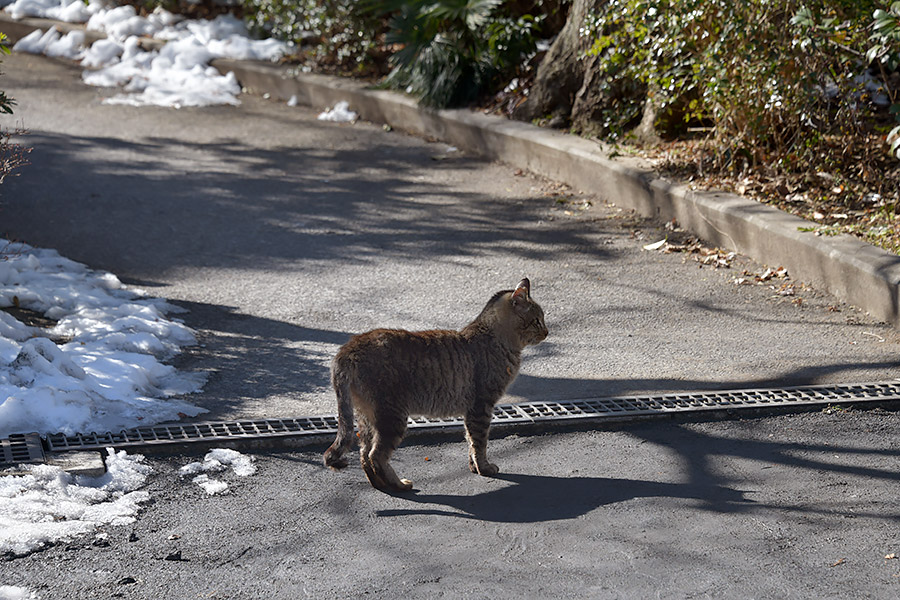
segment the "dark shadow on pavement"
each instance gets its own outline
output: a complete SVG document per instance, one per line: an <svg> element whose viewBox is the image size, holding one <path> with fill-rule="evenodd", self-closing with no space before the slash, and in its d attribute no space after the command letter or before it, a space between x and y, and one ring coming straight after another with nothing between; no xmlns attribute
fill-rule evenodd
<svg viewBox="0 0 900 600"><path fill-rule="evenodd" d="M299 264L380 264L387 258L426 257L437 262L482 254L502 240L521 258L550 259L565 253L587 253L599 260L611 253L593 243L585 228L577 222L545 229L537 225L550 201L542 197L521 197L518 202L496 202L487 192L465 191L450 183L432 182L423 190L420 173L447 171L446 181L456 181L484 162L470 155L434 162L428 150L385 143L353 149L329 149L318 147L254 147L239 139L191 144L171 138L148 138L129 142L109 137L80 137L38 133L28 136L33 149L29 171L3 185L6 212L0 235L55 249L67 257L116 273L119 277L155 280L179 267L278 270Z"/></svg>
<svg viewBox="0 0 900 600"><path fill-rule="evenodd" d="M900 481L900 471L896 470L896 465L900 465L900 449L895 446L878 448L859 446L847 446L831 443L826 439L817 443L751 439L744 437L729 438L718 436L681 424L674 426L648 426L629 428L629 433L646 441L667 449L679 456L688 480L686 485L719 487L729 485L742 485L740 482L722 475L722 469L718 467L724 460L735 459L751 460L761 465L760 469L777 467L782 469L805 470L816 473L824 481L827 477L834 485L846 485L848 478L878 479L893 482ZM819 507L815 498L809 498L809 505L779 508L797 512L833 514L836 510ZM893 508L866 515L858 510L845 513L847 517L867 516L881 519L900 520L900 512Z"/></svg>
<svg viewBox="0 0 900 600"><path fill-rule="evenodd" d="M900 369L900 360L878 362L850 362L804 367L769 377L750 380L725 380L721 381L690 379L656 378L608 379L564 378L531 375L526 373L520 374L509 389L509 393L537 401L547 401L569 399L582 399L681 392L709 392L759 388L759 389L803 386L831 382L839 375L845 382L868 381L865 371Z"/></svg>
<svg viewBox="0 0 900 600"><path fill-rule="evenodd" d="M473 496L406 494L395 496L424 506L420 508L382 510L375 513L382 517L417 515L442 515L494 522L519 523L532 523L576 518L602 506L639 498L660 497L698 500L710 509L720 512L742 512L753 502L744 497L745 492L707 482L671 483L599 477L564 477L501 473L495 477L510 482L508 486Z"/></svg>
<svg viewBox="0 0 900 600"><path fill-rule="evenodd" d="M203 390L184 399L210 411L197 416L199 420L216 420L224 416L230 419L230 411L239 410L246 399L262 399L279 396L302 398L304 394L331 387L329 365L334 349L348 340L352 334L306 326L240 313L231 307L192 302L171 302L189 311L178 316L197 332L201 346L187 349L176 358L175 366L180 369L210 372L210 377ZM296 413L279 417L300 416Z"/></svg>
<svg viewBox="0 0 900 600"><path fill-rule="evenodd" d="M887 444L882 447L849 446L822 441L817 443L754 439L750 436L724 437L701 431L684 422L659 421L621 426L618 430L674 453L679 459L682 482L677 483L577 475L566 477L503 472L496 477L511 484L473 496L442 494L401 493L391 495L408 506L377 511L377 517L395 517L417 515L435 515L503 523L533 523L577 518L601 507L640 498L661 498L694 501L697 510L715 513L747 513L764 509L811 515L864 517L893 522L900 522L900 512L894 506L868 512L852 503L845 510L839 505L822 505L815 496L790 504L763 502L752 497L759 492L760 480L749 481L733 475L737 470L722 467L730 460L739 459L758 464L762 480L766 469L775 468L785 471L809 471L825 485L849 485L851 478L900 482L900 472L895 467L900 461L900 450ZM549 445L559 437L540 437Z"/></svg>

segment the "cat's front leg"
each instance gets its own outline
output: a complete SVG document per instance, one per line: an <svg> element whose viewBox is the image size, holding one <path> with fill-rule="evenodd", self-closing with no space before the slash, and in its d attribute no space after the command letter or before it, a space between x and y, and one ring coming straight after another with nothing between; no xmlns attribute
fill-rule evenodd
<svg viewBox="0 0 900 600"><path fill-rule="evenodd" d="M491 406L485 406L479 409L469 410L464 419L467 440L469 445L469 467L472 472L484 476L495 476L499 471L499 467L489 462L486 453L486 449L493 410Z"/></svg>

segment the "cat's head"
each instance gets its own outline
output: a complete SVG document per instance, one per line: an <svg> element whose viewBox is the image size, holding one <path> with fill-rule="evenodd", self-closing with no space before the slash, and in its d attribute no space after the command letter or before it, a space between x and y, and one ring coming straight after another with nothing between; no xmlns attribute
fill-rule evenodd
<svg viewBox="0 0 900 600"><path fill-rule="evenodd" d="M530 296L530 279L524 278L514 290L506 290L496 293L482 313L482 318L493 321L495 326L501 329L504 335L518 342L522 347L539 343L547 337L548 331L544 319L544 313L542 309Z"/></svg>
<svg viewBox="0 0 900 600"><path fill-rule="evenodd" d="M545 323L543 309L530 298L530 282L528 278L523 278L510 297L510 305L514 314L521 320L522 326L520 334L525 345L537 344L545 339L549 333Z"/></svg>

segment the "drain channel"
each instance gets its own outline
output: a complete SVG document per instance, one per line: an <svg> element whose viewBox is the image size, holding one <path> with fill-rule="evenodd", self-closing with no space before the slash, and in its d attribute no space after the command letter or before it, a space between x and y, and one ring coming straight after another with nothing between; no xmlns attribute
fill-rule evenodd
<svg viewBox="0 0 900 600"><path fill-rule="evenodd" d="M760 389L570 400L496 405L492 426L511 426L549 422L581 420L619 420L704 411L732 411L744 409L787 409L821 405L884 402L900 400L900 381L844 385L818 385L776 389ZM63 435L51 433L44 442L48 452L174 445L196 442L229 442L258 439L315 437L336 434L337 420L331 415L288 419L274 419L176 424L141 427L116 433ZM462 428L463 419L414 417L409 420L410 431Z"/></svg>
<svg viewBox="0 0 900 600"><path fill-rule="evenodd" d="M44 463L44 452L41 439L38 434L12 434L8 438L0 439L0 466L10 465Z"/></svg>

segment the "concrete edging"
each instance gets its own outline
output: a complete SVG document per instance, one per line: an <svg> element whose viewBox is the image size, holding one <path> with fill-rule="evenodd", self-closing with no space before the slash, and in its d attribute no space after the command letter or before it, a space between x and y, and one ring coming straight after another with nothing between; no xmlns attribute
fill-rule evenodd
<svg viewBox="0 0 900 600"><path fill-rule="evenodd" d="M363 119L420 135L437 138L489 159L497 160L568 184L648 216L677 221L684 228L715 245L745 254L764 264L785 267L795 279L805 281L900 328L900 257L845 234L833 237L817 236L799 229L815 227L814 223L733 194L692 190L657 177L644 161L628 157L611 158L600 144L560 132L466 110L430 110L419 107L413 99L398 93L371 89L365 84L353 80L314 74L295 73L289 67L266 63L218 59L211 63L222 73L232 72L245 89L286 101L294 95L301 104L325 108L345 99ZM2 14L0 28L13 42L35 29L56 26L70 30L79 26L42 19L25 19L17 22Z"/></svg>
<svg viewBox="0 0 900 600"><path fill-rule="evenodd" d="M285 101L294 95L301 104L324 108L346 99L361 118L419 135L437 138L473 153L564 182L651 217L677 221L684 228L715 245L747 255L764 264L785 267L794 278L807 282L900 328L898 289L900 285L900 257L848 235L818 236L801 228L815 228L816 224L763 204L729 193L696 191L657 177L644 161L625 157L611 158L600 144L560 132L465 110L430 110L419 107L414 100L399 93L371 89L358 81L313 74L293 73L291 69L278 65L219 59L212 64L222 72L232 72L247 90Z"/></svg>

